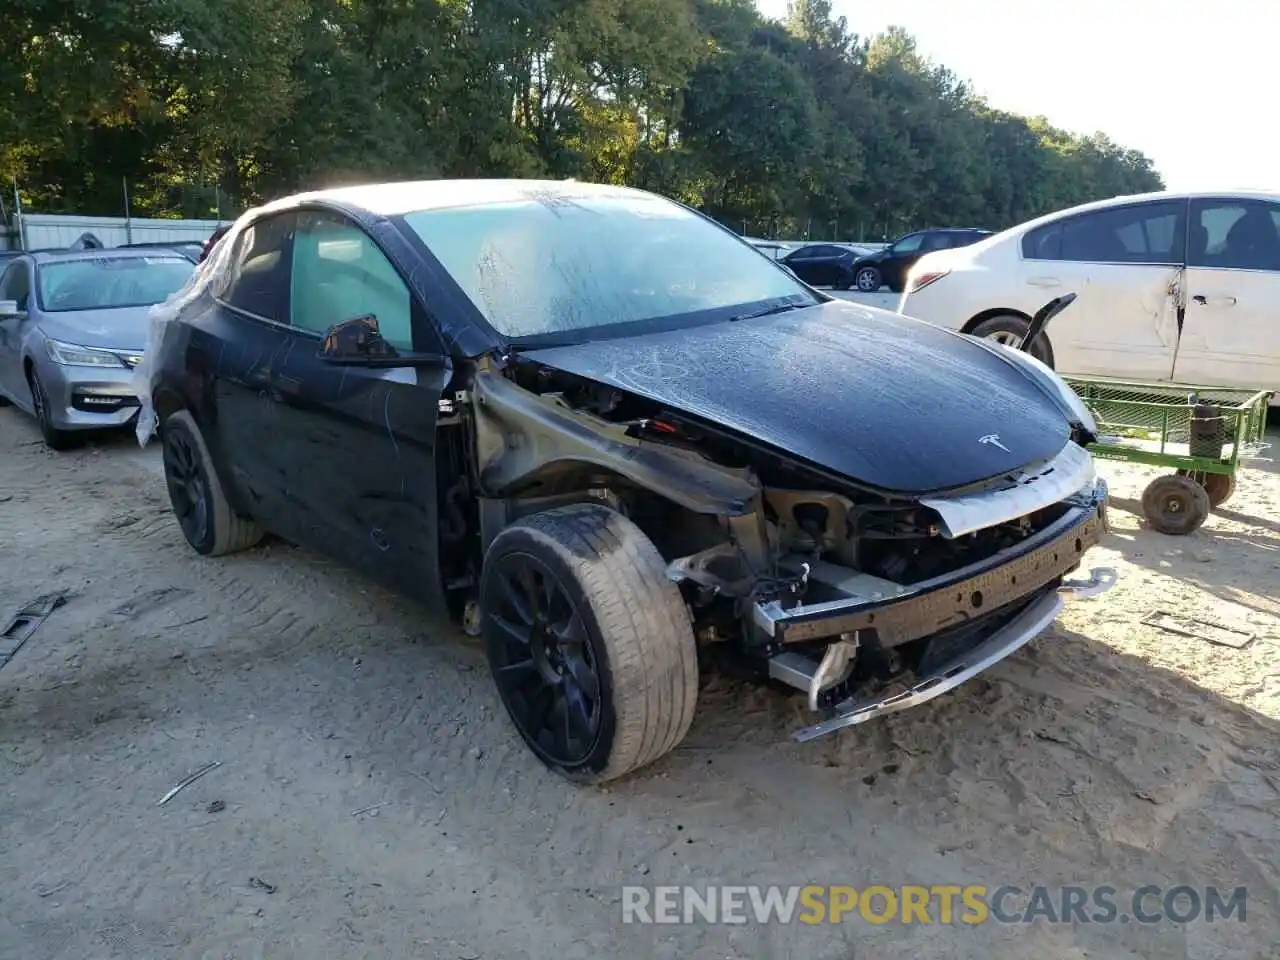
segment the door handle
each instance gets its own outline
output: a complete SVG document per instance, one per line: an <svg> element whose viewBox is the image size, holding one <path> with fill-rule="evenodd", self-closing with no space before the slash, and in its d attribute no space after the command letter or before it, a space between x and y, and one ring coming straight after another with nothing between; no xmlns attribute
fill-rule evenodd
<svg viewBox="0 0 1280 960"><path fill-rule="evenodd" d="M1032 277L1026 281L1031 285L1043 288L1051 288L1060 286L1061 282L1057 277Z"/></svg>
<svg viewBox="0 0 1280 960"><path fill-rule="evenodd" d="M1238 302L1236 297L1218 297L1210 298L1203 295L1196 295L1192 298L1198 305L1207 306L1233 306Z"/></svg>

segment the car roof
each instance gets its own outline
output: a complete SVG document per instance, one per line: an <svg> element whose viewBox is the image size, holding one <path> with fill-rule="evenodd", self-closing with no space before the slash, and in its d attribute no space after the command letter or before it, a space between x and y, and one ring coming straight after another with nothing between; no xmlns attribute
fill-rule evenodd
<svg viewBox="0 0 1280 960"><path fill-rule="evenodd" d="M1021 233L1041 225L1054 222L1068 216L1138 203L1162 200L1228 199L1256 199L1280 202L1280 193L1256 190L1224 189L1226 190L1185 192L1181 191L1159 191L1127 195L1119 195L1062 209L1016 225L1005 232L1015 231Z"/></svg>
<svg viewBox="0 0 1280 960"><path fill-rule="evenodd" d="M123 244L111 249L126 249L145 248L149 247L156 248L167 248L187 246L201 246L204 241L191 239L192 240L170 240L147 242L135 242Z"/></svg>
<svg viewBox="0 0 1280 960"><path fill-rule="evenodd" d="M32 251L30 255L37 264L110 258L116 259L127 258L156 258L157 254L163 257L180 260L185 259L181 254L152 247L116 247L114 248L99 248L84 250L54 250Z"/></svg>
<svg viewBox="0 0 1280 960"><path fill-rule="evenodd" d="M654 194L632 188L574 181L505 179L442 179L434 180L396 182L346 187L295 194L267 204L260 208L265 213L311 203L332 204L362 211L375 216L388 217L421 211L523 201L562 202L584 199L654 198Z"/></svg>

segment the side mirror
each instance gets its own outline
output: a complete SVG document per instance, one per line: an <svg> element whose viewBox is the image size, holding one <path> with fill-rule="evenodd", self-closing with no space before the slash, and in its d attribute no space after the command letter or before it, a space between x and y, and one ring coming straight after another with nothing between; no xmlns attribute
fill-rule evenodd
<svg viewBox="0 0 1280 960"><path fill-rule="evenodd" d="M1051 300L1047 303L1035 314L1030 323L1028 331L1019 345L1018 350L1025 352L1029 352L1031 346L1042 333L1049 322L1073 302L1078 296L1074 293L1069 293Z"/></svg>
<svg viewBox="0 0 1280 960"><path fill-rule="evenodd" d="M25 317L25 312L21 310L17 301L9 300L0 300L0 320L19 318Z"/></svg>
<svg viewBox="0 0 1280 960"><path fill-rule="evenodd" d="M325 334L320 352L320 359L337 364L375 364L393 362L399 357L398 352L381 337L375 315L366 315L347 320L332 326Z"/></svg>

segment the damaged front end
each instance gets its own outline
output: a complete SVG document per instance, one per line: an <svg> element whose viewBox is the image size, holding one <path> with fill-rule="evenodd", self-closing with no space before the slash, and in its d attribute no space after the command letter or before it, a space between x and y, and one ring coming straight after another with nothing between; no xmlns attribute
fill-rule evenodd
<svg viewBox="0 0 1280 960"><path fill-rule="evenodd" d="M482 546L516 516L574 499L595 498L631 516L668 559L668 577L681 586L699 643L746 665L752 673L801 689L819 721L794 734L803 741L938 697L1015 651L1051 624L1066 600L1099 594L1115 581L1114 571L1098 568L1085 580L1067 579L1106 529L1107 490L1087 452L1073 439L1046 461L944 495L908 497L865 488L733 433L620 391L534 363L502 368L480 367L471 386Z"/></svg>
<svg viewBox="0 0 1280 960"><path fill-rule="evenodd" d="M1096 596L1115 583L1115 571L1095 568L1086 580L1066 579L1107 528L1107 487L1095 474L1088 453L1072 441L1051 461L957 494L898 503L859 503L829 494L764 489L776 565L786 586L773 595L742 592L743 577L724 545L670 563L671 579L745 598L744 646L762 655L768 676L806 692L810 709L825 715L823 721L795 732L801 742L934 699L1006 657L1048 627L1068 600ZM749 562L739 551L737 566Z"/></svg>
<svg viewBox="0 0 1280 960"><path fill-rule="evenodd" d="M803 742L844 727L924 703L952 689L1011 654L1051 625L1066 601L1097 596L1115 583L1114 570L1095 567L1087 579L1066 579L1106 528L1106 483L1096 479L1068 499L1036 512L1055 516L1036 529L1043 515L1028 523L1012 522L1022 535L981 560L907 586L864 575L830 578L826 584L845 596L785 608L781 603L757 604L753 611L755 631L783 649L769 660L770 675L807 691L811 709L827 712L828 718L795 734ZM835 643L805 639L829 634L837 630ZM858 677L858 657L872 661ZM996 535L997 527L962 536Z"/></svg>

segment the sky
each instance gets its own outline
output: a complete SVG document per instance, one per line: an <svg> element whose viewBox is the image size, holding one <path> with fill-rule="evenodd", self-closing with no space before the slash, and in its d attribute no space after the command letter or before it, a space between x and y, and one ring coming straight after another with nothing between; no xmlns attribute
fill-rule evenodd
<svg viewBox="0 0 1280 960"><path fill-rule="evenodd" d="M1276 0L1003 0L833 0L833 15L846 17L850 31L866 37L897 24L915 37L920 52L966 80L995 107L1024 115L1043 115L1055 126L1082 133L1105 132L1113 141L1149 155L1170 190L1241 188L1280 190L1280 121L1274 96L1280 60L1280 9L1269 6ZM780 19L786 16L788 0L756 0L762 14Z"/></svg>

